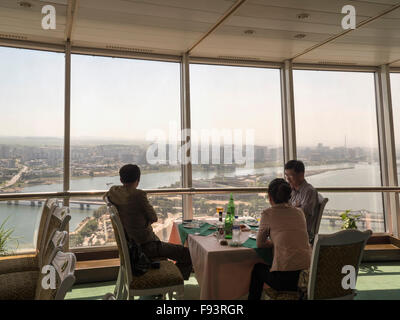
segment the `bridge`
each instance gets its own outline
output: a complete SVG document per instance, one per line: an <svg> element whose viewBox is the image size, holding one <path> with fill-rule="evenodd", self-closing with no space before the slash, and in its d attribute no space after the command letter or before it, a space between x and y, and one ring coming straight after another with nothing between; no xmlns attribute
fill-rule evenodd
<svg viewBox="0 0 400 320"><path fill-rule="evenodd" d="M69 201L70 205L72 204L79 205L81 209L85 208L89 209L91 205L96 206L101 206L106 204L104 202L97 199L79 199L77 200L71 200ZM7 201L7 205L15 205L36 206L40 207L44 204L45 200L15 200L11 201Z"/></svg>

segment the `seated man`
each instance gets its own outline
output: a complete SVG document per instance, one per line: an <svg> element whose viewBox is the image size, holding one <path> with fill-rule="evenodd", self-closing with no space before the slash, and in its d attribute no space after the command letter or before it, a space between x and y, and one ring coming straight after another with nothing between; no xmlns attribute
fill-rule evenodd
<svg viewBox="0 0 400 320"><path fill-rule="evenodd" d="M307 183L304 177L305 171L305 167L302 161L294 160L289 160L285 165L285 176L292 189L291 197L289 201L289 204L295 207L301 208L304 212L307 224L307 231L311 242L314 236L312 233L312 228L314 221L317 217L319 205L318 197L318 193L311 184Z"/></svg>
<svg viewBox="0 0 400 320"><path fill-rule="evenodd" d="M192 268L191 258L188 248L178 245L162 242L155 234L151 225L158 220L155 210L149 202L145 192L137 188L140 180L140 170L137 165L127 164L122 167L119 172L122 186L112 186L106 194L110 202L114 204L118 210L120 218L128 238L128 240L132 240L141 246L143 252L149 259L156 258L167 258L175 261L185 280L189 278Z"/></svg>

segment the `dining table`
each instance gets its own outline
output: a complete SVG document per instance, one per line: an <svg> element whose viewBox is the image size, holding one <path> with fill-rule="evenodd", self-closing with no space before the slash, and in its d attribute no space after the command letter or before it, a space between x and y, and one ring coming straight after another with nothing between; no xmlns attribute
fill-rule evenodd
<svg viewBox="0 0 400 320"><path fill-rule="evenodd" d="M257 248L255 238L249 237L255 233L250 231L244 232L240 232L240 237L239 246L221 245L216 236L216 232L215 228L216 220L207 220L200 222L201 226L188 228L180 221L175 221L171 231L169 242L171 243L184 245L189 248L193 266L194 272L200 288L200 300L234 300L243 298L248 294L252 269L256 263L263 263L271 265L273 257L272 248Z"/></svg>

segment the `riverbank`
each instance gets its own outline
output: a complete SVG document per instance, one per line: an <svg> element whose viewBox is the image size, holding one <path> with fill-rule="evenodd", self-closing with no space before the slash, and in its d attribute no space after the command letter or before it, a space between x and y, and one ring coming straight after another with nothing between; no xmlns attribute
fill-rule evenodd
<svg viewBox="0 0 400 320"><path fill-rule="evenodd" d="M229 171L229 175L223 172L221 176L221 171L216 168L211 169L199 168L196 167L193 171L208 174L216 174L211 178L192 179L203 183L212 183L210 184L221 182L221 178L226 179L226 182L230 183L232 187L245 187L250 185L243 184L244 181L250 182L250 180L258 181L259 179L264 180L268 177L268 180L277 173L274 170L272 175L263 172L257 173L252 173L235 175L235 170ZM20 193L26 188L54 185L57 184L62 185L62 179L58 177L44 179L43 180L27 181L25 184L19 183L18 187L4 189L0 191L0 193ZM88 184L91 179L100 178L106 178L115 179L116 176L114 171L91 175L75 177L71 177L71 182L88 180ZM305 176L309 177L324 173L333 171L354 169L355 165L343 167L305 170ZM142 182L144 175L152 175L162 173L168 173L180 175L180 170L174 167L166 167L159 170L154 170L142 169ZM266 171L277 167L272 167L255 168L252 170L260 171L264 170ZM170 188L176 186L176 181L162 187ZM111 181L103 184L107 187L116 183ZM268 181L263 181L260 186L265 186ZM227 187L223 183L221 187ZM151 188L156 188L156 186L152 186ZM96 189L96 187L92 187L91 189ZM55 191L62 191L61 190L53 190Z"/></svg>

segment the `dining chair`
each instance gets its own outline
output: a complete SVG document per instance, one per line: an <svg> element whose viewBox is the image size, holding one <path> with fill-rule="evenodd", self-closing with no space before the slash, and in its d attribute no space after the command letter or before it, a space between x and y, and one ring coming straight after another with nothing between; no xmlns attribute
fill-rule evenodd
<svg viewBox="0 0 400 320"><path fill-rule="evenodd" d="M347 266L354 269L355 273L354 286L356 283L358 272L366 243L369 238L372 234L372 230L361 231L353 229L351 230L344 230L328 235L317 235L315 241L313 248L307 292L307 299L311 300L330 299L354 299L356 292L356 288L345 288L342 283L347 271L344 267Z"/></svg>
<svg viewBox="0 0 400 320"><path fill-rule="evenodd" d="M316 211L316 216L313 220L313 224L311 230L310 239L310 243L313 244L315 237L319 232L319 230L324 210L325 207L329 199L324 197L318 193L318 207Z"/></svg>
<svg viewBox="0 0 400 320"><path fill-rule="evenodd" d="M300 289L303 287L304 280L305 278L307 282L308 280L308 274L309 270L302 270L299 275L299 277L298 286L299 290L295 291L279 291L274 289L270 287L265 287L263 291L263 298L266 300L301 300L302 298L302 293Z"/></svg>
<svg viewBox="0 0 400 320"><path fill-rule="evenodd" d="M39 245L40 245L39 250L38 258L39 268L41 268L44 264L44 256L49 246L56 231L62 232L66 230L71 217L69 213L69 207L64 206L60 207L56 205L51 208L49 215L46 218L46 224L44 229L42 232ZM65 246L67 242L63 242L63 246Z"/></svg>
<svg viewBox="0 0 400 320"><path fill-rule="evenodd" d="M0 274L13 273L17 272L32 271L39 271L40 248L42 248L43 238L48 226L50 216L55 209L57 204L56 199L47 199L43 206L38 230L36 234L36 243L35 252L32 254L16 255L10 256L0 257Z"/></svg>
<svg viewBox="0 0 400 320"><path fill-rule="evenodd" d="M357 230L344 230L328 235L317 235L313 249L310 269L301 271L299 277L297 292L287 292L277 291L271 288L265 288L264 293L269 299L276 300L294 300L339 299L353 299L356 294L355 288L343 288L342 283L343 279L346 275L343 268L345 266L350 266L354 268L355 272L355 277L354 285L356 284L357 276L365 245L372 233L371 229L363 232Z"/></svg>
<svg viewBox="0 0 400 320"><path fill-rule="evenodd" d="M173 298L173 293L176 292L176 299L183 299L184 287L184 280L179 270L172 261L164 260L160 261L160 269L150 269L141 276L134 276L132 273L131 261L125 232L118 214L117 208L105 197L108 210L114 231L119 253L120 261L120 267L114 294L116 300L133 300L135 296L146 296L163 295L164 299L168 293L169 300Z"/></svg>
<svg viewBox="0 0 400 320"><path fill-rule="evenodd" d="M51 238L45 250L43 256L43 265L49 265L59 251L63 251L65 246L68 241L68 232L66 231L60 231L56 229L52 232Z"/></svg>
<svg viewBox="0 0 400 320"><path fill-rule="evenodd" d="M54 268L55 272L49 271L49 273L40 273L37 281L36 288L35 300L63 300L66 294L72 287L76 279L74 274L76 262L76 258L74 254L70 252L63 252L59 250L55 255L50 263L50 267ZM53 274L55 278L54 287L47 284L47 277L52 276Z"/></svg>
<svg viewBox="0 0 400 320"><path fill-rule="evenodd" d="M68 207L58 207L56 199L48 199L45 203L43 208L38 231L36 249L34 254L23 255L19 256L8 256L0 258L0 299L23 300L31 300L35 298L35 293L37 289L37 281L40 276L43 266L50 263L56 254L65 247L68 238L68 234L65 230L68 222L70 219Z"/></svg>

